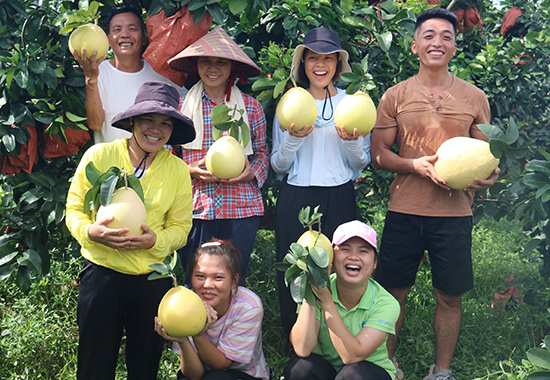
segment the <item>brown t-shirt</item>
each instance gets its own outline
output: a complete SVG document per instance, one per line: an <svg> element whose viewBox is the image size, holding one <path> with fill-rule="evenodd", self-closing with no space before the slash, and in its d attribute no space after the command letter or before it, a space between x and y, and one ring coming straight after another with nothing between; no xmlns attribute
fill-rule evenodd
<svg viewBox="0 0 550 380"><path fill-rule="evenodd" d="M453 77L453 82L450 88L439 96L438 103L434 100L428 90L420 85L415 76L388 89L381 99L377 112L377 121L375 128L381 129L398 127L396 142L399 149L399 156L407 158L416 158L428 155L434 155L441 144L452 137L461 136L471 137L471 129L477 129L477 124L487 124L490 120L490 109L485 93L473 85L457 77ZM391 187L389 210L402 213L427 216L465 216L472 215L471 206L474 193L461 190L445 190L437 186L430 180L415 174L398 174Z"/></svg>

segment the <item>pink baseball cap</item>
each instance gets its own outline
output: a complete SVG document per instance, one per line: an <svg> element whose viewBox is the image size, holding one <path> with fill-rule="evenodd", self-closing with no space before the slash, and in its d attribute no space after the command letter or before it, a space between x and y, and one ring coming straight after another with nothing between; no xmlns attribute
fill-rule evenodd
<svg viewBox="0 0 550 380"><path fill-rule="evenodd" d="M344 223L337 227L333 235L332 245L339 245L350 239L354 237L358 237L366 241L376 250L377 248L377 235L375 230L366 224L357 220Z"/></svg>

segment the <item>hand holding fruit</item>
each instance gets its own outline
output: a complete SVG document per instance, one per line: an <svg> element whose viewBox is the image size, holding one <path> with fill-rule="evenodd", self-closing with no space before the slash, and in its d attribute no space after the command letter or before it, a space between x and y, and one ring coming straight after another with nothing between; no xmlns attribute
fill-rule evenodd
<svg viewBox="0 0 550 380"><path fill-rule="evenodd" d="M218 319L218 315L216 310L210 305L203 301L206 308L206 322L203 328L200 333L199 333L195 336L199 336L203 334L210 329L211 329Z"/></svg>
<svg viewBox="0 0 550 380"><path fill-rule="evenodd" d="M499 167L497 167L489 177L485 179L476 178L474 183L469 183L467 188L464 190L469 191L478 191L485 190L491 187L495 182L498 178L500 171L501 171Z"/></svg>
<svg viewBox="0 0 550 380"><path fill-rule="evenodd" d="M172 336L168 334L162 325L158 317L155 317L155 330L160 336L166 340L181 343L182 343L189 338L187 336L177 337Z"/></svg>
<svg viewBox="0 0 550 380"><path fill-rule="evenodd" d="M288 130L289 134L295 137L299 137L302 138L307 136L313 131L314 127L314 125L307 125L298 130L297 131L294 123L291 123L289 128L287 129L281 126L280 127L283 132L287 130Z"/></svg>
<svg viewBox="0 0 550 380"><path fill-rule="evenodd" d="M350 141L353 140L357 140L359 137L359 133L356 127L353 130L353 134L349 134L344 126L335 126L337 132L340 137L344 140Z"/></svg>
<svg viewBox="0 0 550 380"><path fill-rule="evenodd" d="M106 226L113 221L114 217L110 217L96 222L91 225L88 231L88 235L90 240L104 245L114 249L125 250L150 249L156 242L156 235L147 225L143 224L142 227L144 232L140 235L128 235L129 229L127 228L110 228Z"/></svg>
<svg viewBox="0 0 550 380"><path fill-rule="evenodd" d="M88 230L88 235L90 240L94 242L99 243L111 248L116 249L123 249L124 245L129 241L131 235L127 235L129 228L110 228L106 225L114 220L114 215L110 217L93 223Z"/></svg>
<svg viewBox="0 0 550 380"><path fill-rule="evenodd" d="M156 233L145 224L142 225L143 233L140 235L130 235L131 239L127 243L125 246L125 250L134 250L149 249L153 247L156 243L157 237Z"/></svg>
<svg viewBox="0 0 550 380"><path fill-rule="evenodd" d="M209 171L205 169L205 156L199 160L192 163L188 164L190 175L193 179L197 179L206 182L216 182L220 180Z"/></svg>
<svg viewBox="0 0 550 380"><path fill-rule="evenodd" d="M237 176L233 178L227 179L220 179L220 182L230 183L247 182L254 180L255 176L254 172L252 170L249 162L248 157L245 157L245 167L241 173Z"/></svg>
<svg viewBox="0 0 550 380"><path fill-rule="evenodd" d="M95 50L90 58L87 58L86 53L86 49L82 47L81 56L75 49L71 52L77 62L81 67L83 71L84 75L86 79L93 79L97 80L99 73L99 66L107 57L107 55L100 57L97 56L97 50Z"/></svg>
<svg viewBox="0 0 550 380"><path fill-rule="evenodd" d="M414 159L412 159L412 168L413 172L425 178L431 180L435 184L440 187L446 190L450 190L450 188L445 184L445 180L437 174L435 170L434 165L437 160L437 155L430 156L425 156Z"/></svg>

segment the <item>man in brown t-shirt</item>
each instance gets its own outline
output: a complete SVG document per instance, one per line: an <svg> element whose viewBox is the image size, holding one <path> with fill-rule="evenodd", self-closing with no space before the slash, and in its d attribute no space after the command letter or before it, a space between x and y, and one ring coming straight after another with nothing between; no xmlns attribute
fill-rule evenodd
<svg viewBox="0 0 550 380"><path fill-rule="evenodd" d="M428 251L432 268L432 281L437 302L433 325L436 342L436 361L425 380L445 379L452 380L450 366L459 335L462 315L461 308L461 294L473 288L473 275L471 259L472 203L474 192L489 188L498 176L499 168L487 179L478 179L463 190L451 190L434 169L437 148L447 139L458 136L464 136L488 140L476 125L489 123L490 117L489 104L483 91L465 81L450 74L447 65L456 52L456 15L441 8L435 8L418 15L411 52L419 56L419 70L417 75L390 88L383 96L378 107L378 119L372 135L372 160L376 167L398 173L390 191L390 202L381 243L380 259L375 277L401 304L401 314L396 326L396 334L403 325L405 300L415 280L417 270L424 253ZM388 337L388 351L392 359L398 334ZM395 142L398 148L398 155L391 150Z"/></svg>

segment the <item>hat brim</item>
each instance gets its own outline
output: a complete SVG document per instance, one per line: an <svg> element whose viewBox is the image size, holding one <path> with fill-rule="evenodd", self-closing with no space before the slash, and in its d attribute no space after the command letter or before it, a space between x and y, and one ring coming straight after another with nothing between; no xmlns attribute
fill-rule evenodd
<svg viewBox="0 0 550 380"><path fill-rule="evenodd" d="M348 72L352 72L349 62L349 54L346 50L342 49L335 49L331 51L322 51L318 46L317 48L315 42L307 46L302 44L297 46L294 51L293 55L292 66L292 76L294 80L299 81L298 69L303 59L305 49L309 49L318 54L326 54L339 53L339 59L342 63L342 65L340 73ZM339 74L334 80L340 79Z"/></svg>
<svg viewBox="0 0 550 380"><path fill-rule="evenodd" d="M185 144L194 140L196 136L195 127L194 129L193 121L172 107L156 101L144 101L133 105L123 112L116 115L112 120L111 124L117 128L132 132L132 126L130 123L130 118L142 115L154 113L159 113L173 117L174 127L170 137L167 143L170 145L178 145Z"/></svg>

